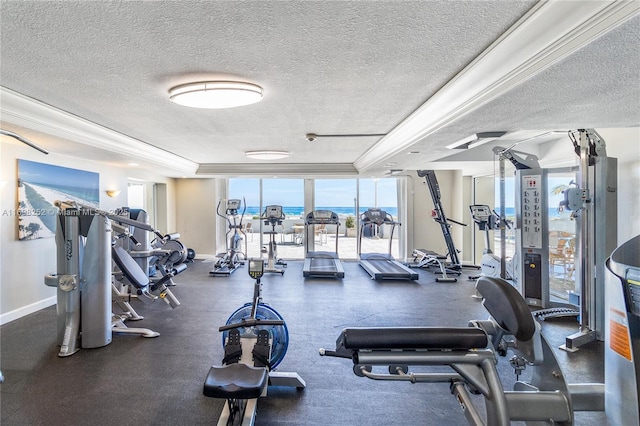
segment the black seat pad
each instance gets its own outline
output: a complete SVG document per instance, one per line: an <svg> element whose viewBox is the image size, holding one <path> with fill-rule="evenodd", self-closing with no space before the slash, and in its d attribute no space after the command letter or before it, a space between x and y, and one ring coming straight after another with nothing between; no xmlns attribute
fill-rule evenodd
<svg viewBox="0 0 640 426"><path fill-rule="evenodd" d="M413 349L452 350L466 350L478 348L485 348L487 344L487 337L485 332L478 328L468 327L402 327L398 328L388 327L381 328L350 328L344 329L341 335L342 345L347 349L357 350L362 349L381 350L402 349L409 350Z"/></svg>
<svg viewBox="0 0 640 426"><path fill-rule="evenodd" d="M226 398L251 399L258 398L261 394L268 381L268 370L262 366L258 368L240 363L236 363L222 366L215 366L211 367L204 384L203 393L206 396L216 398Z"/></svg>

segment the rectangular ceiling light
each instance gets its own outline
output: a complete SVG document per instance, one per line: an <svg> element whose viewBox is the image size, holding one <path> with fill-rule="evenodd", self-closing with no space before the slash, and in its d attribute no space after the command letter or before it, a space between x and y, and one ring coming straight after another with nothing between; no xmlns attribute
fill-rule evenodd
<svg viewBox="0 0 640 426"><path fill-rule="evenodd" d="M486 143L494 139L498 138L502 136L507 133L504 131L494 131L492 132L483 132L474 134L460 140L456 142L446 146L446 148L451 149L471 149Z"/></svg>

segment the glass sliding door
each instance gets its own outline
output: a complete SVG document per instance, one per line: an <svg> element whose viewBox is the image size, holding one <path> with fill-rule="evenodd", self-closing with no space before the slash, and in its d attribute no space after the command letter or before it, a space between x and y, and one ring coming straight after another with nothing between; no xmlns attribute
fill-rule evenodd
<svg viewBox="0 0 640 426"><path fill-rule="evenodd" d="M246 199L247 208L244 219L249 257L265 257L264 250L272 235L266 232L275 231L274 237L278 246L278 257L285 259L304 259L304 251L306 234L305 227L305 181L301 179L253 179L231 178L229 182L228 194L229 198ZM324 209L333 211L340 216L340 226L336 234L336 228L328 225L323 229L309 230L309 238L314 237L314 251L333 251L338 238L338 254L341 259L357 259L359 214L372 207L378 207L386 211L398 220L397 178L385 179L317 179L310 181L308 205L313 205L313 209ZM373 236L366 236L367 242L366 251L388 253L391 234L391 228L387 226ZM267 205L282 205L285 216L282 225L277 225L274 229L260 220L260 216ZM399 257L399 236L402 228L397 227L391 240L392 256Z"/></svg>
<svg viewBox="0 0 640 426"><path fill-rule="evenodd" d="M334 226L327 225L326 227L316 226L313 231L314 237L314 249L320 251L334 251L336 246L336 238L338 238L338 255L340 259L357 259L357 216L356 212L357 200L357 179L315 179L314 184L314 210L330 210L338 214L340 221L340 225L338 229Z"/></svg>
<svg viewBox="0 0 640 426"><path fill-rule="evenodd" d="M261 211L260 194L260 179L229 179L229 186L228 195L230 199L238 199L246 201L246 209L243 219L243 231L245 232L247 241L247 258L257 258L261 257L260 224L259 216ZM221 205L220 209L222 214L224 214L224 206ZM242 213L241 209L238 213Z"/></svg>
<svg viewBox="0 0 640 426"><path fill-rule="evenodd" d="M263 246L267 245L272 235L265 232L276 232L273 237L278 245L278 257L284 259L304 259L304 246L303 242L304 226L304 179L290 179L273 178L262 180L262 198L263 204L262 209L269 205L282 205L285 218L281 225L272 226L262 223Z"/></svg>
<svg viewBox="0 0 640 426"><path fill-rule="evenodd" d="M397 223L399 219L398 213L397 178L385 178L383 179L359 179L359 212L361 213L371 208L378 208L390 214ZM361 236L361 253L385 253L389 252L389 245L391 245L391 254L395 259L399 258L399 237L401 230L400 226L396 226L394 230L392 226L386 225L379 230L366 228Z"/></svg>

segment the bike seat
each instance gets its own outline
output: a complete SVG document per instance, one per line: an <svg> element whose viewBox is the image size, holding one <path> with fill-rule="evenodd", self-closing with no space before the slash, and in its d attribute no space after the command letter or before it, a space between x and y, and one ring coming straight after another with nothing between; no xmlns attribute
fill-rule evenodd
<svg viewBox="0 0 640 426"><path fill-rule="evenodd" d="M227 365L211 367L204 384L203 394L208 397L230 399L252 399L257 398L261 395L264 388L268 382L268 370L264 367L255 367L240 363L235 363Z"/></svg>

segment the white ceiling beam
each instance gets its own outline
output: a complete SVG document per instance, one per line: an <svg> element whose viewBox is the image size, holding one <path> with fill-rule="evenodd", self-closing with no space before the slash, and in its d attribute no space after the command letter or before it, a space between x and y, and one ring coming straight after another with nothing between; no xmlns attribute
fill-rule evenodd
<svg viewBox="0 0 640 426"><path fill-rule="evenodd" d="M285 177L333 176L351 176L358 175L358 172L351 163L263 163L256 164L245 163L208 163L201 164L197 171L197 175L202 176L226 176L230 177L241 176L247 176L266 177L270 176Z"/></svg>
<svg viewBox="0 0 640 426"><path fill-rule="evenodd" d="M362 172L409 148L414 144L470 112L493 100L585 46L605 33L638 14L640 10L640 1L545 1L537 4L487 49L414 112L354 162L354 166ZM480 131L503 130L499 129L475 129Z"/></svg>
<svg viewBox="0 0 640 426"><path fill-rule="evenodd" d="M33 130L93 147L113 152L146 162L153 163L182 174L192 175L196 172L198 164L189 160L99 125L46 104L6 88L0 86L0 117L2 121Z"/></svg>

